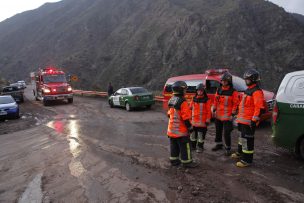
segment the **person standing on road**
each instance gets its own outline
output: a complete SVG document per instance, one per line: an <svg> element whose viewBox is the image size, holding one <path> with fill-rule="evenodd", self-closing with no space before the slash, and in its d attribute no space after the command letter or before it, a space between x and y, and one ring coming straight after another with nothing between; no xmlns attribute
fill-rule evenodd
<svg viewBox="0 0 304 203"><path fill-rule="evenodd" d="M193 128L191 124L191 111L189 106L187 102L184 97L187 88L187 84L183 81L177 81L172 84L173 95L168 102L168 114L169 120L167 134L170 140L170 161L172 166L177 166L181 164L185 167L193 168L198 166L198 163L193 162L192 157L190 146L189 134L193 132Z"/></svg>
<svg viewBox="0 0 304 203"><path fill-rule="evenodd" d="M109 82L107 91L108 95L109 98L114 92L113 87L111 83L112 82Z"/></svg>
<svg viewBox="0 0 304 203"><path fill-rule="evenodd" d="M190 106L192 110L192 123L194 131L195 132L192 132L190 136L191 146L194 151L195 149L197 153L201 153L204 149L204 142L207 131L207 126L209 125L211 117L211 102L206 92L204 85L201 83L196 86L196 95L194 96Z"/></svg>
<svg viewBox="0 0 304 203"><path fill-rule="evenodd" d="M250 69L244 73L244 77L247 87L248 87L244 93L238 108L238 113L237 117L238 129L240 131L240 135L238 145L238 152L232 154L232 158L240 159L236 164L237 167L245 167L249 166L253 162L254 146L254 136L256 127L260 119L260 115L264 108L264 95L258 84L260 79L260 75L258 71L254 69Z"/></svg>
<svg viewBox="0 0 304 203"><path fill-rule="evenodd" d="M224 130L225 150L225 155L230 157L231 153L231 133L233 129L233 124L232 122L233 118L236 114L237 109L239 102L238 92L233 88L232 77L231 73L225 72L221 78L221 87L218 88L216 92L212 108L212 111L215 112L215 118L216 134L215 141L216 145L212 149L212 151L216 151L223 148L222 139L223 130Z"/></svg>

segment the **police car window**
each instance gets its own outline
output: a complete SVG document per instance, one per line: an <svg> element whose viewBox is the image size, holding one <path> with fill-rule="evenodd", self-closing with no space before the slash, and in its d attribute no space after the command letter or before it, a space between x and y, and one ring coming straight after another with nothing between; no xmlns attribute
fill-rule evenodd
<svg viewBox="0 0 304 203"><path fill-rule="evenodd" d="M122 89L122 93L121 91L122 95L128 95L128 91L126 89Z"/></svg>
<svg viewBox="0 0 304 203"><path fill-rule="evenodd" d="M236 90L240 92L244 92L247 88L245 81L241 78L233 76L233 86Z"/></svg>
<svg viewBox="0 0 304 203"><path fill-rule="evenodd" d="M122 93L122 89L120 89L116 91L115 94L116 95L121 95Z"/></svg>
<svg viewBox="0 0 304 203"><path fill-rule="evenodd" d="M211 94L215 94L216 91L219 86L220 88L220 82L213 80L207 80L206 83L206 89L207 93Z"/></svg>
<svg viewBox="0 0 304 203"><path fill-rule="evenodd" d="M53 74L54 75L44 75L43 78L43 82L46 83L54 83L58 82L61 83L65 83L67 82L66 79L65 75L61 74L57 75Z"/></svg>
<svg viewBox="0 0 304 203"><path fill-rule="evenodd" d="M145 93L149 93L147 92L149 91L144 88L131 88L130 90L132 94Z"/></svg>

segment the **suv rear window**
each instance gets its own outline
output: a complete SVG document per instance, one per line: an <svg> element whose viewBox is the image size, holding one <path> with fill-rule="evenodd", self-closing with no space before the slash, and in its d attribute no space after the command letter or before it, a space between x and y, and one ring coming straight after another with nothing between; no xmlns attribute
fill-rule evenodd
<svg viewBox="0 0 304 203"><path fill-rule="evenodd" d="M187 91L185 92L190 93L195 93L196 91L196 86L201 83L203 83L203 81L201 80L189 80L185 81L188 87L187 86ZM172 85L173 83L169 84L166 84L165 87L165 92L168 93L172 93Z"/></svg>
<svg viewBox="0 0 304 203"><path fill-rule="evenodd" d="M245 81L241 78L233 76L233 87L239 92L244 92L247 88Z"/></svg>
<svg viewBox="0 0 304 203"><path fill-rule="evenodd" d="M215 94L218 87L220 87L221 84L219 84L221 83L215 80L207 80L206 83L206 90L208 94Z"/></svg>

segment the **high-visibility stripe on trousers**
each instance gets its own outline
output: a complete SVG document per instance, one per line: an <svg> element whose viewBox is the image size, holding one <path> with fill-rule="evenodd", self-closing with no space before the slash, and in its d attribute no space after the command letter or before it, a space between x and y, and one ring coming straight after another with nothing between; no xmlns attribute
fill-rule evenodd
<svg viewBox="0 0 304 203"><path fill-rule="evenodd" d="M170 152L171 152L170 156L170 160L172 163L180 159L181 163L190 163L192 162L192 158L190 146L190 141L188 136L186 137L174 138L170 138Z"/></svg>

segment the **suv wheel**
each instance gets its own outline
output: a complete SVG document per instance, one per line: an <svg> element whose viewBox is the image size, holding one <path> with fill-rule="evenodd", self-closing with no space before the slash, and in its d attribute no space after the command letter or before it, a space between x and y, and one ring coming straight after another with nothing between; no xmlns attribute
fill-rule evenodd
<svg viewBox="0 0 304 203"><path fill-rule="evenodd" d="M127 111L131 111L131 107L129 103L127 102L125 105L125 107Z"/></svg>
<svg viewBox="0 0 304 203"><path fill-rule="evenodd" d="M68 98L68 103L73 103L73 98Z"/></svg>

